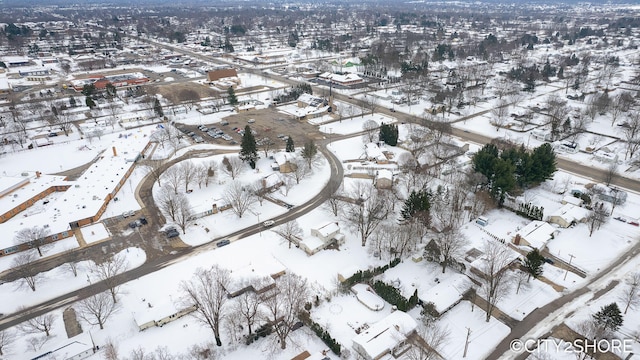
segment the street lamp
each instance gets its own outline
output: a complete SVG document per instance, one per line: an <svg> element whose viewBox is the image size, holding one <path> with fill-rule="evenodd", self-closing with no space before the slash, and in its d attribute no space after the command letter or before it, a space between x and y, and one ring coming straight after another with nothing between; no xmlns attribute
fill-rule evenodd
<svg viewBox="0 0 640 360"><path fill-rule="evenodd" d="M260 213L256 213L258 221L259 230L259 234L261 238L262 230L262 226L260 222L260 218L259 217Z"/></svg>

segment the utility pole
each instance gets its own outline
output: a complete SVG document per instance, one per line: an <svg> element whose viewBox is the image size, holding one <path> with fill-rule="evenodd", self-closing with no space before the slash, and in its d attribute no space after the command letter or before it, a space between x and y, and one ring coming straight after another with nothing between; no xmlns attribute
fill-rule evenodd
<svg viewBox="0 0 640 360"><path fill-rule="evenodd" d="M471 332L470 328L468 326L467 329L467 333L466 337L464 350L463 354L463 358L465 358L466 357L469 343L469 339Z"/></svg>
<svg viewBox="0 0 640 360"><path fill-rule="evenodd" d="M572 260L575 256L571 254L568 254L570 258L570 260L564 276L563 280L567 280L566 279L568 272L568 268L571 266Z"/></svg>

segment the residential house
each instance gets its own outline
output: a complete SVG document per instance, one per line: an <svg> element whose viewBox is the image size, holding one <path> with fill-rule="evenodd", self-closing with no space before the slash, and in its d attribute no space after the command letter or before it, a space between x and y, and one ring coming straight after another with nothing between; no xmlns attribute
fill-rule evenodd
<svg viewBox="0 0 640 360"><path fill-rule="evenodd" d="M391 189L393 185L393 174L390 170L382 169L381 169L376 171L376 175L374 179L374 183L376 188L379 189Z"/></svg>
<svg viewBox="0 0 640 360"><path fill-rule="evenodd" d="M549 216L548 221L552 223L556 224L564 228L566 228L576 223L584 222L590 212L586 209L575 205L570 203L566 203L566 204L556 211ZM573 198L576 199L581 201L581 199Z"/></svg>
<svg viewBox="0 0 640 360"><path fill-rule="evenodd" d="M340 229L338 222L332 222L319 227L311 229L311 236L305 238L300 241L298 245L309 255L312 255L334 243L340 245L344 244L345 238Z"/></svg>
<svg viewBox="0 0 640 360"><path fill-rule="evenodd" d="M367 160L374 161L378 164L387 164L388 160L382 149L375 143L367 143L365 146L365 151Z"/></svg>
<svg viewBox="0 0 640 360"><path fill-rule="evenodd" d="M401 311L397 310L371 326L353 338L353 348L363 359L370 360L376 360L384 358L388 355L395 357L399 357L409 349L411 345L408 343L407 338L417 329L417 323L411 316Z"/></svg>
<svg viewBox="0 0 640 360"><path fill-rule="evenodd" d="M484 273L487 268L487 260L486 256L483 251L476 248L471 248L466 254L465 260L470 261L469 269L470 273L481 278L486 278L488 274ZM505 266L501 269L494 270L497 272L501 272L504 271L512 265L513 263L518 261L520 254L506 245L498 242L495 243L499 246L504 246L508 252L508 256L505 262L504 261ZM493 239L488 241L494 241Z"/></svg>
<svg viewBox="0 0 640 360"><path fill-rule="evenodd" d="M534 220L522 229L518 230L512 240L515 245L522 245L541 250L545 248L549 240L551 240L556 232L556 229L548 223L543 221Z"/></svg>
<svg viewBox="0 0 640 360"><path fill-rule="evenodd" d="M289 173L294 171L297 169L297 165L290 160L296 155L292 153L282 152L278 152L273 155L274 159L278 166L279 173Z"/></svg>
<svg viewBox="0 0 640 360"><path fill-rule="evenodd" d="M466 292L472 287L472 283L467 276L460 274L456 274L445 282L439 283L425 291L418 294L419 299L424 303L429 303L433 304L435 310L441 315L455 306L462 300Z"/></svg>

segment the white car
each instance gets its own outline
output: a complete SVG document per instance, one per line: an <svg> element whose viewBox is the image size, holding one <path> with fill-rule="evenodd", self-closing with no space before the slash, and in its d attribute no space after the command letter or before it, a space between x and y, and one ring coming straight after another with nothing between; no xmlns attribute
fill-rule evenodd
<svg viewBox="0 0 640 360"><path fill-rule="evenodd" d="M264 221L263 224L264 227L268 227L273 226L275 222L272 220L266 220L268 221Z"/></svg>

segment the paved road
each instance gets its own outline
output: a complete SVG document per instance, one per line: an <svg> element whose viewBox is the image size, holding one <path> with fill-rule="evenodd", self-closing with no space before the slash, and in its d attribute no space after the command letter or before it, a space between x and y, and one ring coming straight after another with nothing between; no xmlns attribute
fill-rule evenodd
<svg viewBox="0 0 640 360"><path fill-rule="evenodd" d="M516 354L510 352L509 345L512 339L517 339L528 340L523 338L529 331L542 323L549 323L555 319L557 324L565 319L556 319L557 314L554 314L554 312L583 295L590 292L589 285L594 283L609 275L623 265L636 258L640 252L640 241L631 248L607 267L588 280L588 283L581 287L557 299L542 307L535 310L514 326L511 330L510 334L497 345L495 349L487 358L487 360L493 360L501 358L510 359L514 358Z"/></svg>

